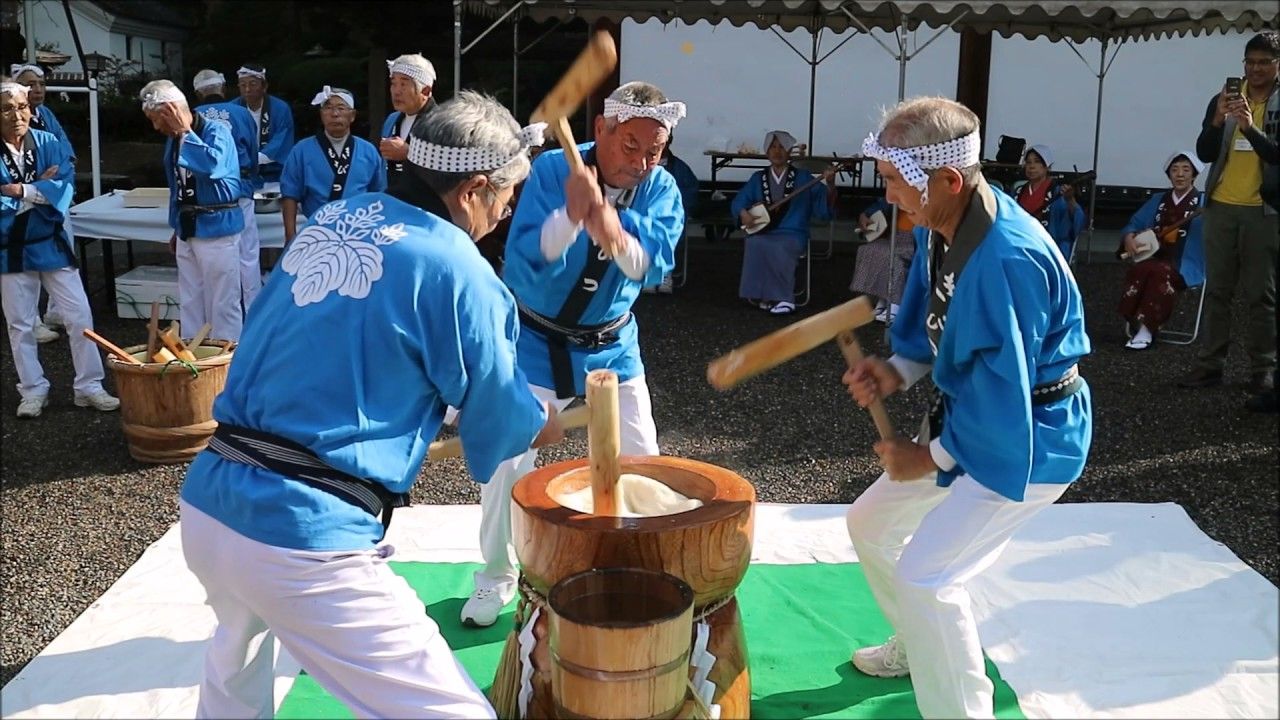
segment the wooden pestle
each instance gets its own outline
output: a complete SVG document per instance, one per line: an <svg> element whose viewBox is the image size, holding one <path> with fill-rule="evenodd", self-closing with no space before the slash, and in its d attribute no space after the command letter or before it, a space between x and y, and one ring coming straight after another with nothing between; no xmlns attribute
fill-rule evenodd
<svg viewBox="0 0 1280 720"><path fill-rule="evenodd" d="M588 429L588 439L593 507L593 514L600 516L617 516L616 487L621 473L620 458L620 424L617 374L608 370L595 370L588 374L586 380L586 402L590 410Z"/></svg>

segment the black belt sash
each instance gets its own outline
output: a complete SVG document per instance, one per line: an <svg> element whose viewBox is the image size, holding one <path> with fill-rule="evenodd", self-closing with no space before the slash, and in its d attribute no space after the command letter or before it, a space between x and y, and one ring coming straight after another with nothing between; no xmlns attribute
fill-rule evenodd
<svg viewBox="0 0 1280 720"><path fill-rule="evenodd" d="M384 526L384 536L391 522L393 508L409 506L409 495L405 493L393 493L381 484L353 476L326 464L306 447L287 439L267 433L220 422L207 448L227 460L269 470L335 496L379 518Z"/></svg>
<svg viewBox="0 0 1280 720"><path fill-rule="evenodd" d="M551 359L553 379L558 398L564 399L576 396L576 389L569 349L570 345L589 350L595 350L616 342L620 336L619 331L631 321L632 314L628 312L616 319L597 325L576 325L567 327L518 304L519 317L523 325L542 334L546 337Z"/></svg>
<svg viewBox="0 0 1280 720"><path fill-rule="evenodd" d="M1034 386L1030 392L1032 407L1051 404L1067 398L1079 391L1084 384L1077 365L1073 365L1058 380ZM944 402L942 393L935 386L932 390L932 397L928 417L929 439L940 437L944 412Z"/></svg>

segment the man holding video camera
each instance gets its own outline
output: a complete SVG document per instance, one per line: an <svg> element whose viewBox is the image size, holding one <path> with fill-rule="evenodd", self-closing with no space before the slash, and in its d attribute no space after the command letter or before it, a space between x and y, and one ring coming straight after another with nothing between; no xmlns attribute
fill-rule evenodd
<svg viewBox="0 0 1280 720"><path fill-rule="evenodd" d="M1261 394L1273 390L1277 360L1276 331L1276 260L1280 242L1280 150L1277 139L1280 119L1280 34L1268 30L1255 36L1245 45L1244 78L1228 78L1223 90L1209 102L1195 151L1201 160L1213 164L1204 188L1209 199L1204 216L1204 248L1207 278L1205 308L1207 331L1194 369L1177 383L1183 387L1206 387L1221 384L1230 338L1231 300L1238 283L1246 305L1245 347L1250 359L1250 392Z"/></svg>

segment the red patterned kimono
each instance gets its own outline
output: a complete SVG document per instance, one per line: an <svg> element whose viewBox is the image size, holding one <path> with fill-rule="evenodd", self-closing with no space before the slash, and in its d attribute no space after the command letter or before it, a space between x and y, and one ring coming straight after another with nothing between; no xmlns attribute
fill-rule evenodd
<svg viewBox="0 0 1280 720"><path fill-rule="evenodd" d="M1162 238L1160 247L1151 258L1131 265L1126 275L1124 292L1119 303L1118 312L1131 323L1141 323L1154 333L1171 317L1178 293L1186 289L1186 283L1178 269L1190 226L1189 222L1178 229L1172 243L1166 243ZM1172 189L1166 192L1157 206L1155 224L1157 228L1168 227L1199 209L1200 193L1192 187L1180 202L1175 203ZM1123 243L1118 253L1124 250Z"/></svg>

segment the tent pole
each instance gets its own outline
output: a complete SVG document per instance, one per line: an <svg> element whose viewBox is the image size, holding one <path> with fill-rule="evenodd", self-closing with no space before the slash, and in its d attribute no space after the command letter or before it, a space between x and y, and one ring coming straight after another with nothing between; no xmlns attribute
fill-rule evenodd
<svg viewBox="0 0 1280 720"><path fill-rule="evenodd" d="M1092 159L1092 169L1096 172L1098 165L1100 141L1100 127L1101 121L1105 78L1107 71L1106 56L1109 38L1103 37L1101 41L1101 52L1098 76L1098 84L1095 117L1095 128ZM1096 175L1090 187L1089 210L1089 220L1086 240L1084 264L1089 264L1091 260L1096 214L1096 196L1098 181Z"/></svg>
<svg viewBox="0 0 1280 720"><path fill-rule="evenodd" d="M887 280L887 297L883 299L886 304L885 338L888 342L891 327L896 318L892 312L892 300L894 289L892 266L896 255L896 239L899 210L897 205L893 203L891 212L889 232L889 270ZM899 71L897 101L901 103L905 98L905 84L908 56L906 46L908 28L907 24L908 18L904 13L901 18L901 27L897 32Z"/></svg>
<svg viewBox="0 0 1280 720"><path fill-rule="evenodd" d="M96 77L89 77L87 81L89 90L90 134L91 150L90 154L92 177L92 184L93 198L102 195L100 149L99 144L100 123L99 116L99 100L98 81Z"/></svg>
<svg viewBox="0 0 1280 720"><path fill-rule="evenodd" d="M514 117L519 117L518 110L518 81L519 73L518 69L519 51L519 18L518 16L512 20L512 79L511 112Z"/></svg>
<svg viewBox="0 0 1280 720"><path fill-rule="evenodd" d="M460 90L462 50L462 0L454 0L454 58L453 87L452 91L455 97Z"/></svg>
<svg viewBox="0 0 1280 720"><path fill-rule="evenodd" d="M35 4L34 0L24 0L23 5L23 14L26 45L26 64L37 65L37 52L34 25L34 10Z"/></svg>
<svg viewBox="0 0 1280 720"><path fill-rule="evenodd" d="M818 64L817 57L822 29L820 26L812 28L811 37L811 54L808 62L810 70L809 115L807 149L809 154L814 154L814 126L816 83L816 71Z"/></svg>

